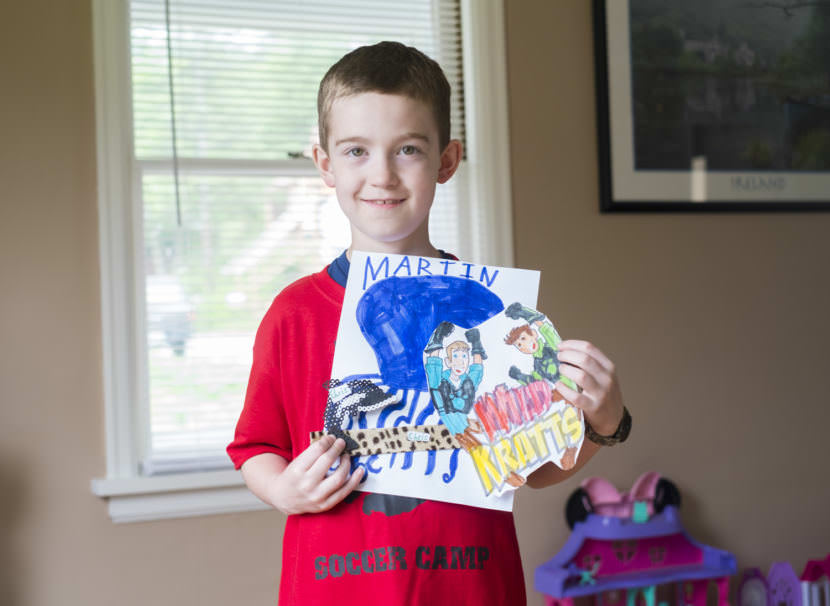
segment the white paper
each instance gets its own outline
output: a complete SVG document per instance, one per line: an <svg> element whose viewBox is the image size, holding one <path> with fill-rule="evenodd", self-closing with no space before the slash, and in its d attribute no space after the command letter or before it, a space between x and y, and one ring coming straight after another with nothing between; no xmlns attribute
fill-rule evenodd
<svg viewBox="0 0 830 606"><path fill-rule="evenodd" d="M332 378L344 381L367 378L383 389L397 395L399 402L351 419L344 429L391 427L437 424L441 421L430 397L423 365L423 350L432 332L441 321L448 321L469 329L500 312L513 301L535 309L540 275L537 271L479 265L460 261L396 255L370 254L353 251L333 362ZM512 510L513 492L485 495L470 457L460 449L353 457L352 465L363 465L367 474L359 489L366 491L430 499L501 510Z"/></svg>

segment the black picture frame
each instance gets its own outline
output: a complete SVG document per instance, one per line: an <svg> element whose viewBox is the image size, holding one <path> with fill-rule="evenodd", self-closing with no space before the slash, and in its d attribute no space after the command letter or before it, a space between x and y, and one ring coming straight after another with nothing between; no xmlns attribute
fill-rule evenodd
<svg viewBox="0 0 830 606"><path fill-rule="evenodd" d="M608 212L830 211L830 0L759 2L748 0L708 0L709 14L700 18L689 11L703 11L699 1L675 0L593 0L593 6L600 210ZM791 33L791 50L780 36L773 41L763 41L760 33L739 37L747 31L746 19L733 32L726 18L749 10L764 23ZM784 60L798 66L797 76L788 77ZM707 36L717 19L722 6L719 26ZM818 66L813 74L803 66Z"/></svg>

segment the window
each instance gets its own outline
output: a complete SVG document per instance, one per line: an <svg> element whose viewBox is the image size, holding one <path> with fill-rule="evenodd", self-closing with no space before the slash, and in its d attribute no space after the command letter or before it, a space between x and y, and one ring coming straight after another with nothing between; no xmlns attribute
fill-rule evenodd
<svg viewBox="0 0 830 606"><path fill-rule="evenodd" d="M510 264L509 184L500 3L451 0L406 0L394 11L387 0L222 3L215 0L100 0L94 4L103 328L108 455L107 478L93 481L95 494L110 497L111 516L124 520L252 508L257 501L243 490L224 453L241 407L256 327L274 295L295 278L318 270L348 246L348 227L331 192L323 185L307 155L316 137L316 89L327 67L351 48L391 38L419 47L442 64L453 87L453 136L466 141L467 155L458 173L438 194L430 223L435 244L478 262Z"/></svg>

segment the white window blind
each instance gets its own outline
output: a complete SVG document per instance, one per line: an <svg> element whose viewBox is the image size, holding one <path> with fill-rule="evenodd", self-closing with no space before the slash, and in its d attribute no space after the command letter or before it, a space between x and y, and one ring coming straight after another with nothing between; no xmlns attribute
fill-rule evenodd
<svg viewBox="0 0 830 606"><path fill-rule="evenodd" d="M328 67L352 48L393 39L417 47L441 63L451 84L453 137L464 139L461 26L458 0L312 0L294 1L131 0L130 19L133 121L139 250L135 262L141 306L136 315L140 349L138 399L143 428L141 462L143 474L229 467L224 451L240 411L250 364L254 331L275 294L294 279L322 268L349 244L348 226L332 193L317 176L308 155L317 137L316 88ZM465 164L454 178L439 188L431 219L432 240L437 246L463 255L467 227L461 211L468 193Z"/></svg>

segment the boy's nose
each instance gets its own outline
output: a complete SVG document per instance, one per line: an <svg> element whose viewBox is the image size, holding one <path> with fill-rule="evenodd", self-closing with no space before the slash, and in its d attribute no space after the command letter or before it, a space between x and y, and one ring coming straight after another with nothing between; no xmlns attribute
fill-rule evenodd
<svg viewBox="0 0 830 606"><path fill-rule="evenodd" d="M393 163L390 159L383 157L379 157L373 162L371 167L370 180L371 185L379 188L388 189L397 186L398 182L398 177Z"/></svg>

